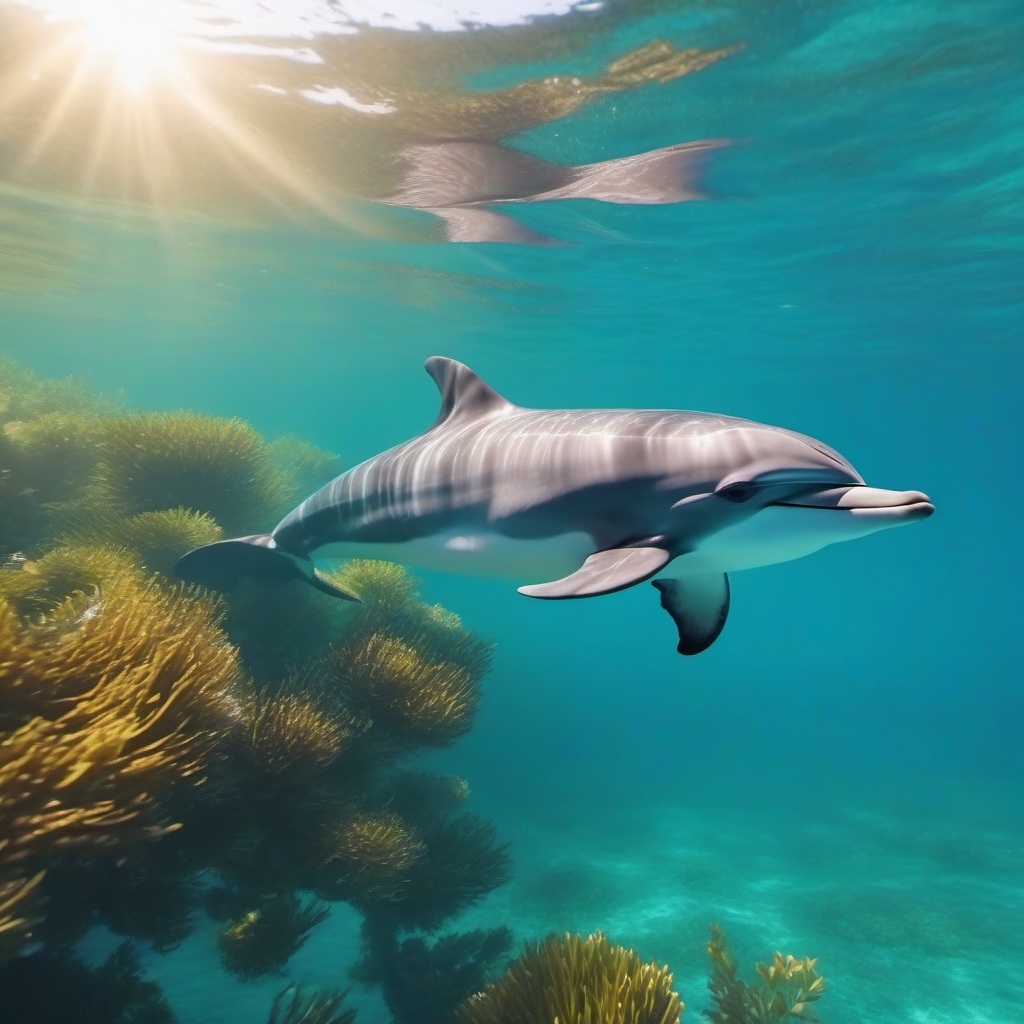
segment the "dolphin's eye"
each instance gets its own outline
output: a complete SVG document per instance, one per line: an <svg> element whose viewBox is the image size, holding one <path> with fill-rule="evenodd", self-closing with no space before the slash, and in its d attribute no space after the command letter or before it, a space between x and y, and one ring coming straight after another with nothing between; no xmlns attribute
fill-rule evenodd
<svg viewBox="0 0 1024 1024"><path fill-rule="evenodd" d="M736 503L741 503L747 501L754 494L756 489L753 483L747 482L739 482L730 485L718 492L721 496L730 501Z"/></svg>

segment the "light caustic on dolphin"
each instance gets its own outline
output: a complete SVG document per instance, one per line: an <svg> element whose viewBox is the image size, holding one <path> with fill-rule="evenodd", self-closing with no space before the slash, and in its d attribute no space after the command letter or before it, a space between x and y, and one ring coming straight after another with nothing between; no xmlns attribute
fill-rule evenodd
<svg viewBox="0 0 1024 1024"><path fill-rule="evenodd" d="M924 493L871 488L841 455L814 439L788 430L715 413L652 410L536 410L519 407L502 398L464 364L434 356L425 365L441 392L441 413L428 431L349 470L312 495L267 534L222 541L188 552L176 565L182 578L227 590L245 578L268 580L302 579L335 596L357 600L319 576L312 560L374 555L425 568L521 578L528 573L553 581L519 586L520 594L541 599L595 598L651 580L678 629L680 654L696 654L708 648L720 634L729 610L729 572L791 560L836 543L926 518L935 510Z"/></svg>

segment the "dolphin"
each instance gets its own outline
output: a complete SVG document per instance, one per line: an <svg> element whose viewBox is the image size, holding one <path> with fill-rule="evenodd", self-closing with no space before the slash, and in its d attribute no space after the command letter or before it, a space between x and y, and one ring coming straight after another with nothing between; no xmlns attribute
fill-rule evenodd
<svg viewBox="0 0 1024 1024"><path fill-rule="evenodd" d="M935 510L925 493L871 488L844 457L817 440L790 430L724 415L686 411L606 409L541 410L519 407L504 399L463 363L434 356L424 366L441 391L441 410L429 430L347 471L302 502L269 533L220 541L182 555L175 570L184 579L225 591L246 577L267 580L303 579L335 597L358 600L319 574L312 560L375 556L425 568L540 580L519 586L519 593L539 600L604 596L651 579L678 631L678 652L690 656L708 649L724 628L730 605L729 572L796 559L830 545L927 518Z"/></svg>

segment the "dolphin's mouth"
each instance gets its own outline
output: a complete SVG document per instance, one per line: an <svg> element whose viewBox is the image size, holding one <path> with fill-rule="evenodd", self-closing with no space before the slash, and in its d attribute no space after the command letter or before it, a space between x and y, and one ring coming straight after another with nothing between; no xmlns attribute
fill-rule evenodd
<svg viewBox="0 0 1024 1024"><path fill-rule="evenodd" d="M785 507L810 508L844 512L854 515L872 517L880 517L910 521L926 518L936 510L927 495L919 491L905 491L901 492L870 487L865 484L829 488L801 495L795 499L775 501L771 504Z"/></svg>

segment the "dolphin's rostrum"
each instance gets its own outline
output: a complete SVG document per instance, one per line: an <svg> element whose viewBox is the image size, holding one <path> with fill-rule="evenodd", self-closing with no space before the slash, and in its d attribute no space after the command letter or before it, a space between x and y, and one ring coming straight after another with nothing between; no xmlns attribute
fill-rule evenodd
<svg viewBox="0 0 1024 1024"><path fill-rule="evenodd" d="M728 572L800 558L827 545L926 518L935 509L919 491L895 492L868 487L846 459L820 442L789 430L717 414L651 410L537 410L518 407L502 398L464 364L434 356L425 365L441 392L441 410L430 430L343 473L307 499L268 534L218 542L184 554L175 567L183 579L226 590L246 577L273 581L299 577L335 596L357 600L317 575L312 558L378 556L426 568L506 576L534 573L543 581L518 587L521 594L547 600L607 595L651 578L678 629L680 654L696 654L708 648L723 630L729 607Z"/></svg>

